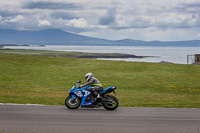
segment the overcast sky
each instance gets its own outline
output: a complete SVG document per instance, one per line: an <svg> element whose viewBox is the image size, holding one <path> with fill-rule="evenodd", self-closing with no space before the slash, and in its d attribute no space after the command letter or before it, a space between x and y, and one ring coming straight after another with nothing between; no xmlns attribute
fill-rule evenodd
<svg viewBox="0 0 200 133"><path fill-rule="evenodd" d="M154 40L167 41L194 40L200 40L200 0L0 0L0 29L32 30L57 29L78 34L93 37L113 40L130 39L150 41Z"/></svg>

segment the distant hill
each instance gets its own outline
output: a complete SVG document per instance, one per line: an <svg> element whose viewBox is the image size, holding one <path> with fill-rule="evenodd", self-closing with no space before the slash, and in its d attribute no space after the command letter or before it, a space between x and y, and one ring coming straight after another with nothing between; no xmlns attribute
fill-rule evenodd
<svg viewBox="0 0 200 133"><path fill-rule="evenodd" d="M161 41L143 41L139 40L123 39L125 40L120 40L116 41L117 43L131 46L131 45L134 46L169 46L184 47L200 47L200 40L196 40L182 41L165 41L167 42Z"/></svg>
<svg viewBox="0 0 200 133"><path fill-rule="evenodd" d="M63 31L54 29L49 29L51 30L33 31L25 31L7 30L0 30L0 44L25 44L44 45L94 45L112 45L115 43L113 42L108 40L100 39L78 35Z"/></svg>
<svg viewBox="0 0 200 133"><path fill-rule="evenodd" d="M103 39L96 38L79 35L55 29L48 29L50 30L32 31L27 31L7 30L0 30L0 44L9 44L30 45L81 45L102 46L200 46L200 40L182 41L163 42L161 41L144 41L127 39L114 41Z"/></svg>

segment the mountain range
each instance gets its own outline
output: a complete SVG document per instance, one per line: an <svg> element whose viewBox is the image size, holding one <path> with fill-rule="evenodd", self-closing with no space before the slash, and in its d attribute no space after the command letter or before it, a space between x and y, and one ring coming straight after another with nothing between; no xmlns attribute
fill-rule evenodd
<svg viewBox="0 0 200 133"><path fill-rule="evenodd" d="M89 37L72 33L67 32L56 29L52 29L37 31L31 31L5 30L1 30L0 28L0 45L10 44L25 45L77 45L98 46L179 46L184 47L182 46L189 47L200 47L200 40L179 41L166 41L168 42L160 41L145 41L128 39L120 40L115 40L117 41Z"/></svg>

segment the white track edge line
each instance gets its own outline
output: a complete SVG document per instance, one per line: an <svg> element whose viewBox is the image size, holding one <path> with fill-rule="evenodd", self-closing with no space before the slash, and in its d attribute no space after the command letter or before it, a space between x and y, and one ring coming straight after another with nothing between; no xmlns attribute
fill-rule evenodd
<svg viewBox="0 0 200 133"><path fill-rule="evenodd" d="M24 104L10 103L0 103L0 105L13 105L17 106L15 105L22 106L47 106L49 105L36 104Z"/></svg>

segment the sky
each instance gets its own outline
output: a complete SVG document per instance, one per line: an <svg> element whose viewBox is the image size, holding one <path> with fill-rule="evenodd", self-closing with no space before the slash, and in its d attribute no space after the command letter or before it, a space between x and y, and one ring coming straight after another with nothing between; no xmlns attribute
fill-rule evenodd
<svg viewBox="0 0 200 133"><path fill-rule="evenodd" d="M152 41L156 40L163 41L172 41L195 40L200 40L200 0L0 0L0 29L27 30L36 31L34 30L56 29L81 35L112 40L131 39L137 40Z"/></svg>

